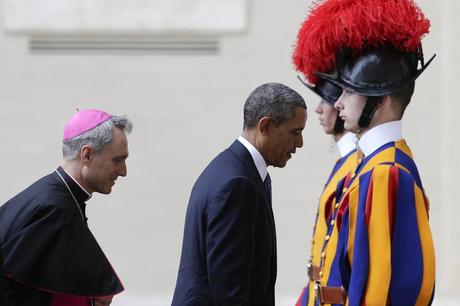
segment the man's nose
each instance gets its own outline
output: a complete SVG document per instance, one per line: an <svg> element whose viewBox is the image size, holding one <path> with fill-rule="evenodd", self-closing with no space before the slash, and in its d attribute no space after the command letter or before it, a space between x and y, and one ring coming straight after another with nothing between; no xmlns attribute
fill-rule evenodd
<svg viewBox="0 0 460 306"><path fill-rule="evenodd" d="M303 147L303 138L302 134L300 134L296 143L296 147L299 148Z"/></svg>
<svg viewBox="0 0 460 306"><path fill-rule="evenodd" d="M335 102L334 107L335 109L339 111L343 109L343 104L341 100L341 98L340 98Z"/></svg>
<svg viewBox="0 0 460 306"><path fill-rule="evenodd" d="M118 172L119 176L125 177L127 174L127 166L125 161L124 160L121 164Z"/></svg>
<svg viewBox="0 0 460 306"><path fill-rule="evenodd" d="M339 110L339 111L343 109L343 102L344 92L342 92L342 93L338 100L335 102L334 107L335 109Z"/></svg>

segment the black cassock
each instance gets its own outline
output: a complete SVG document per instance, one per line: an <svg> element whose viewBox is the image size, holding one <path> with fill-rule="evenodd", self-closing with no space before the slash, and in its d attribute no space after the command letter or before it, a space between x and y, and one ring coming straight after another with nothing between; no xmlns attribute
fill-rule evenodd
<svg viewBox="0 0 460 306"><path fill-rule="evenodd" d="M87 225L85 211L85 201L90 197L60 166L56 171L40 179L0 207L0 241L2 248L4 272L6 282L4 294L6 305L50 306L67 305L89 305L91 298L114 295L124 290L123 286Z"/></svg>

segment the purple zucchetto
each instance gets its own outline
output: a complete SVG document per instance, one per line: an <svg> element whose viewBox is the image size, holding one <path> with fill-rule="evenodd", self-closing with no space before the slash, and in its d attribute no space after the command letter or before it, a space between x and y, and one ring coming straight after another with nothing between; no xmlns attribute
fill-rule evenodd
<svg viewBox="0 0 460 306"><path fill-rule="evenodd" d="M98 126L108 120L112 118L112 115L103 111L95 109L84 109L82 110L78 110L76 114L69 119L64 128L63 137L63 141L65 141L80 135Z"/></svg>

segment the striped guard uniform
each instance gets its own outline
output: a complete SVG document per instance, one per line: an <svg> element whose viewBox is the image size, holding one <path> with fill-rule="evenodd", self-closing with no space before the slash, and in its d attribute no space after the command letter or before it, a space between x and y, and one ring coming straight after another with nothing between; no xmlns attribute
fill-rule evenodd
<svg viewBox="0 0 460 306"><path fill-rule="evenodd" d="M342 180L348 173L356 168L357 159L355 139L357 137L352 133L347 133L336 143L341 156L336 162L325 185L319 200L312 240L311 241L311 252L310 256L311 264L319 267L321 262L321 256L324 238L328 231L331 225L333 208L336 203L336 189L338 182ZM315 301L314 282L308 277L308 284L302 291L295 306L311 306L315 305Z"/></svg>
<svg viewBox="0 0 460 306"><path fill-rule="evenodd" d="M429 203L410 149L401 136L401 121L394 121L372 128L359 140L359 146L366 157L358 162L357 170L351 173L337 185L339 206L334 212L335 222L323 240L324 257L321 261L322 276L320 281L322 286L343 287L347 293L346 305L360 306L393 305L391 306L430 305L434 296L435 278L435 257L433 241L428 218Z"/></svg>

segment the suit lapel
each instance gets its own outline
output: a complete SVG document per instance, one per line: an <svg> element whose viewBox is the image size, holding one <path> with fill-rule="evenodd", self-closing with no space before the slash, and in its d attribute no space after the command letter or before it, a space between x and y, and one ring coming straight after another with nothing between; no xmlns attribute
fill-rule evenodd
<svg viewBox="0 0 460 306"><path fill-rule="evenodd" d="M275 226L274 216L272 208L271 193L271 179L268 173L266 180L268 179L270 184L269 190L267 190L266 185L262 180L253 159L251 155L244 145L237 140L236 139L229 148L230 152L231 151L241 159L246 165L248 170L256 183L257 186L264 196L265 204L264 206L268 214L271 227L272 231L273 243L273 249L272 264L273 268L272 271L273 279L274 283L276 279L277 261L276 229Z"/></svg>
<svg viewBox="0 0 460 306"><path fill-rule="evenodd" d="M256 184L258 189L261 191L264 196L265 201L267 206L271 211L271 195L268 194L266 190L265 184L262 180L255 164L251 155L244 145L237 140L235 140L233 144L229 147L229 150L239 157L244 163L250 174Z"/></svg>

